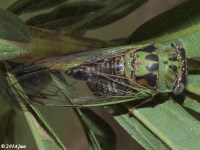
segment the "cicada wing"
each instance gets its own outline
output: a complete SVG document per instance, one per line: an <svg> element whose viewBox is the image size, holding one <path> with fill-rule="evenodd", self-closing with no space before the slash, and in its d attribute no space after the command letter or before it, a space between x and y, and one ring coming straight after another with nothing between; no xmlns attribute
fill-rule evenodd
<svg viewBox="0 0 200 150"><path fill-rule="evenodd" d="M89 89L90 93L89 93L85 95L85 92L82 92L83 95L80 94L78 97L75 97L72 99L74 104L78 104L77 105L86 107L93 106L102 106L116 104L130 101L137 100L143 100L148 99L151 97L152 98L151 92L149 89L143 88L138 88L140 87L136 86L137 84L131 86L128 84L124 84L123 80L118 79L114 79L111 77L99 76L98 79L99 80L93 81L95 80L84 82L85 84L82 83L81 85L87 85ZM114 84L117 86L113 87L112 87L108 84ZM74 87L80 87L77 83L77 85L74 84ZM109 90L109 92L104 92L101 90ZM83 88L81 89L85 89L87 88ZM101 80L104 79L106 80Z"/></svg>
<svg viewBox="0 0 200 150"><path fill-rule="evenodd" d="M143 89L138 87L133 87L134 92L129 91L125 91L125 94L121 95L102 94L101 92L91 92L91 90L87 85L92 84L81 80L77 80L68 76L63 72L48 68L38 67L32 70L30 69L19 69L17 72L15 66L14 73L17 80L15 83L12 83L8 90L14 89L17 93L21 93L27 95L30 101L23 101L31 104L36 104L50 106L70 106L79 107L100 106L107 105L125 102L135 100L145 99L151 97L150 93ZM18 84L23 88L21 89L15 87ZM18 64L17 68L22 68L24 67ZM121 84L120 81L115 80L117 84ZM106 77L110 80L114 81L110 77ZM105 86L109 86L106 83ZM103 82L99 84L104 84Z"/></svg>
<svg viewBox="0 0 200 150"><path fill-rule="evenodd" d="M12 67L8 70L14 74L17 79L16 83L11 84L12 89L17 84L22 85L22 89L16 89L16 91L26 94L29 98L31 103L36 103L44 105L63 106L80 106L99 105L106 105L111 104L137 99L144 99L151 96L151 92L135 83L136 84L127 85L117 77L112 77L108 75L105 76L101 75L97 78L102 81L86 81L74 80L71 82L69 77L64 73L69 69L80 65L88 62L93 63L99 63L99 61L104 59L123 54L130 50L135 50L143 46L137 46L129 45L131 46L126 46L111 48L101 49L93 51L89 51L65 56L46 58L38 61L21 64L14 65L9 63ZM95 85L108 86L109 81L113 83L118 85L118 87L123 87L128 88L132 90L115 89L113 91L117 90L116 94L102 94L102 92L85 92L86 90L90 91L95 84L93 82L100 82ZM118 95L117 93L118 91L124 94ZM84 93L86 95L81 95ZM103 80L106 78L106 81ZM81 86L86 85L83 87ZM90 88L89 90L88 85Z"/></svg>
<svg viewBox="0 0 200 150"><path fill-rule="evenodd" d="M115 47L106 48L98 49L94 51L86 51L69 55L64 56L52 57L47 58L37 61L31 63L31 66L29 63L28 67L23 68L24 72L26 70L37 70L37 68L45 67L57 70L61 70L64 71L70 68L72 68L85 63L90 62L95 62L99 60L105 59L113 56L120 55L130 50L132 50L144 47L146 45L142 46L138 46L130 45L129 46L125 46Z"/></svg>
<svg viewBox="0 0 200 150"><path fill-rule="evenodd" d="M7 89L7 92L14 98L15 94L28 96L29 101L25 100L20 96L22 102L33 104L48 105L69 105L69 103L65 97L63 97L62 91L53 81L51 75L52 73L55 77L56 76L62 80L61 75L60 77L60 72L54 70L54 71L46 69L42 69L32 72L25 72L27 73L22 75L22 72L13 75L16 75L14 76L8 76L10 77L10 81L12 81L10 85Z"/></svg>

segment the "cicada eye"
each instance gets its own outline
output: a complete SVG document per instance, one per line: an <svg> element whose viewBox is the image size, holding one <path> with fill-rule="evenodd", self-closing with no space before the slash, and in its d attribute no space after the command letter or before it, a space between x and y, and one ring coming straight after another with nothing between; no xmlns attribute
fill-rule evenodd
<svg viewBox="0 0 200 150"><path fill-rule="evenodd" d="M178 95L182 93L184 89L184 85L181 83L176 86L175 87L173 93L176 95Z"/></svg>

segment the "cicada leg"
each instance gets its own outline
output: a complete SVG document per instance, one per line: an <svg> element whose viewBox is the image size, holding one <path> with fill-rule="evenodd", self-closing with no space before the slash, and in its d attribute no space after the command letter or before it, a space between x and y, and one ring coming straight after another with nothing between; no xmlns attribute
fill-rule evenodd
<svg viewBox="0 0 200 150"><path fill-rule="evenodd" d="M152 98L146 100L133 107L129 109L129 111L131 114L134 113L135 109L143 105L152 100L153 100L153 96Z"/></svg>

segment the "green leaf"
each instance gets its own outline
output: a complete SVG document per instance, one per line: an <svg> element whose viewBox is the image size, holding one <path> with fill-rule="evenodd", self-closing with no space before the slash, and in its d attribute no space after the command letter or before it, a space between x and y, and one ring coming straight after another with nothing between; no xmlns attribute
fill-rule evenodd
<svg viewBox="0 0 200 150"><path fill-rule="evenodd" d="M141 44L148 43L160 43L169 45L173 40L179 40L183 45L183 46L186 50L187 59L188 58L200 56L200 47L199 43L200 43L198 39L200 39L200 15L199 11L200 7L199 2L198 0L190 0L156 17L147 22L143 25L138 28L129 38L127 41L130 42L137 42L142 41L144 42L140 42Z"/></svg>
<svg viewBox="0 0 200 150"><path fill-rule="evenodd" d="M133 138L139 143L146 149L160 149L164 150L165 149L169 149L166 144L165 144L154 134L147 128L146 128L144 124L141 123L138 119L133 116L130 116L130 114L127 114L127 109L124 110L124 108L119 106L114 106L112 108L114 107L114 113L115 111L114 117L119 124L126 130L128 134L130 134L132 138Z"/></svg>
<svg viewBox="0 0 200 150"><path fill-rule="evenodd" d="M5 143L14 143L14 121L16 114L14 110L11 109L4 114L2 116L0 119L0 144Z"/></svg>
<svg viewBox="0 0 200 150"><path fill-rule="evenodd" d="M188 80L186 86L186 90L197 95L200 95L200 84L199 83L200 79L200 75L189 75L187 79Z"/></svg>
<svg viewBox="0 0 200 150"><path fill-rule="evenodd" d="M162 36L167 33L167 34L171 34L178 31L191 27L198 24L200 17L199 12L198 14L199 5L195 5L200 1L196 0L189 0L191 1L187 1L184 3L179 5L159 15L148 21L142 25L137 29L133 33L130 37L129 37L131 41L135 42L142 41L152 38L156 38Z"/></svg>
<svg viewBox="0 0 200 150"><path fill-rule="evenodd" d="M141 144L146 148L159 149L168 149L168 147L172 149L199 149L200 145L198 141L200 140L200 126L199 122L179 105L171 99L164 101L165 99L161 97L156 99L157 103L156 105L145 106L141 108L136 109L132 109L131 112L135 117L129 117L127 113L123 115L116 119L125 129L129 133ZM174 9L167 12L164 14L170 14L165 17L161 16L163 15L158 16L158 21L153 22L153 26L145 26L145 28L141 27L141 31L145 30L139 34L133 35L139 39L144 36L144 38L145 40L151 37L155 38L140 43L160 43L165 44L169 46L173 40L178 40L182 42L183 46L186 50L188 58L200 56L200 46L199 44L200 26L198 23L199 6L197 0L191 0ZM122 1L115 1L116 3L109 8L99 11L95 17L94 16L80 23L78 23L74 26L69 26L68 30L69 32L86 27L90 22L95 21L98 17L101 18L107 12L120 5ZM188 84L185 89L195 94L199 94L198 87L198 80L194 79L199 75L194 76L190 80L191 74L188 78ZM195 111L200 111L194 106L194 102L190 107L188 102L183 104L183 105L191 108ZM191 21L187 15L191 15L192 13ZM185 16L187 21L183 21ZM149 33L153 36L148 36ZM192 25L188 24L192 22ZM135 43L137 40L133 40ZM172 11L174 13L169 13ZM180 15L175 15L177 13ZM170 24L171 28L169 29ZM147 36L145 36L146 32Z"/></svg>
<svg viewBox="0 0 200 150"><path fill-rule="evenodd" d="M76 109L77 113L82 124L89 141L90 145L90 149L102 149L102 150L106 149L110 150L111 149L116 149L117 140L116 137L115 133L108 123L107 123L101 118L92 111L89 109Z"/></svg>
<svg viewBox="0 0 200 150"><path fill-rule="evenodd" d="M37 11L45 9L51 8L64 2L69 1L67 0L33 0L35 1L31 0L19 0L13 4L9 7L6 9L11 12L19 15L19 14L31 12Z"/></svg>
<svg viewBox="0 0 200 150"><path fill-rule="evenodd" d="M5 114L10 111L11 108L16 111L20 110L19 109L18 103L14 100L15 99L8 94L10 94L8 88L10 85L7 78L7 74L3 71L5 71L5 69L2 63L0 65L1 66L0 69L0 82L1 80L0 89L0 100L1 102L0 107L1 105L0 109L2 114Z"/></svg>
<svg viewBox="0 0 200 150"><path fill-rule="evenodd" d="M63 27L66 28L67 26L74 25L75 23L79 24L83 24L78 28L85 30L92 29L107 25L112 23L124 17L129 14L147 1L148 0L139 0L124 0L126 1L121 1L119 2L113 1L105 3L92 1L84 1L69 3L59 6L50 12L43 14L39 15L29 19L26 23L29 25L35 26L52 29L55 29ZM81 21L86 22L85 20L92 17L95 19L93 19L85 24L86 23L81 23ZM113 5L117 5L114 8ZM102 7L104 11L101 10ZM100 14L102 15L97 15Z"/></svg>
<svg viewBox="0 0 200 150"><path fill-rule="evenodd" d="M13 87L19 90L14 90L13 88L13 93L14 91L16 95L16 99L18 100L26 119L29 125L35 140L38 147L38 149L56 149L54 150L66 149L65 147L57 136L54 132L52 128L49 126L47 122L39 111L35 106L29 105L27 105L21 101L27 102L29 99L24 93L23 90L19 84L15 84L15 87ZM12 74L8 73L9 79L11 83L11 84L16 83L16 80Z"/></svg>
<svg viewBox="0 0 200 150"><path fill-rule="evenodd" d="M33 134L35 140L38 147L38 149L56 149L54 150L66 149L62 143L59 139L55 134L54 132L40 113L36 107L30 106L32 107L27 106L20 102L21 107L28 123Z"/></svg>
<svg viewBox="0 0 200 150"><path fill-rule="evenodd" d="M186 97L186 99L184 101L183 106L198 113L200 114L200 105L199 101L196 100L188 97Z"/></svg>
<svg viewBox="0 0 200 150"><path fill-rule="evenodd" d="M137 9L138 8L143 4L147 2L148 0L126 0L124 1L113 9L112 9L106 13L106 14L100 17L99 17L93 21L88 23L85 25L80 28L84 30L89 30L97 28L104 26L105 26L114 22L126 16ZM110 5L106 6L109 7L109 6Z"/></svg>
<svg viewBox="0 0 200 150"><path fill-rule="evenodd" d="M117 0L113 1L109 1L107 4L107 6L101 9L95 13L89 16L82 21L67 27L68 28L65 28L67 33L73 33L75 31L84 30L87 25L89 25L91 22L96 21L99 19L101 20L105 15L105 17L109 17L109 15L111 15L116 9L120 9L118 8L123 5L127 2L127 3L131 1L129 0ZM142 1L141 1L136 4L138 4L146 2L146 0ZM132 0L132 4L133 3L137 1L139 0L134 0L134 2L133 1L133 0ZM104 23L108 21L108 19L103 20L105 21ZM109 14L108 16L106 15ZM111 20L110 23L112 22ZM114 16L113 17L114 19Z"/></svg>
<svg viewBox="0 0 200 150"><path fill-rule="evenodd" d="M0 35L1 39L10 40L18 42L22 42L27 43L31 41L30 36L28 31L24 23L18 17L7 11L2 9L0 9L0 30L1 28Z"/></svg>
<svg viewBox="0 0 200 150"><path fill-rule="evenodd" d="M30 41L31 41L29 33L24 23L16 16L4 10L0 9L0 55L0 60L8 59L22 55L28 52L29 46Z"/></svg>
<svg viewBox="0 0 200 150"><path fill-rule="evenodd" d="M9 86L8 82L7 81L6 75L2 70L4 69L1 63L0 78L1 82L0 87L1 91L0 89L0 144L5 143L15 143L14 134L15 127L14 120L15 122L16 111L18 108L15 102L12 97L10 97L7 90Z"/></svg>
<svg viewBox="0 0 200 150"><path fill-rule="evenodd" d="M82 37L84 38L78 37L74 37L66 35L64 35L60 32L58 31L42 29L42 28L29 27L29 31L30 31L32 37L30 53L28 54L31 55L33 57L39 58L43 57L56 56L60 55L73 53L83 51L90 50L98 48L107 47L111 46L111 43L95 39L88 38Z"/></svg>
<svg viewBox="0 0 200 150"><path fill-rule="evenodd" d="M158 104L153 107L146 107L148 106L141 108L132 110L131 113L135 116L148 128L158 137L172 149L197 149L200 147L200 143L198 142L200 139L200 123L196 120L190 115L179 105L172 100L166 100L166 101L160 104ZM159 99L156 100L159 101Z"/></svg>
<svg viewBox="0 0 200 150"><path fill-rule="evenodd" d="M55 29L63 27L79 22L83 19L84 19L87 14L94 12L104 7L105 6L101 3L99 3L92 1L79 1L81 2L77 2L67 3L57 7L53 10L50 12L43 14L38 15L33 17L26 21L26 24L33 26L36 26L44 28Z"/></svg>
<svg viewBox="0 0 200 150"><path fill-rule="evenodd" d="M82 124L88 139L90 146L91 150L96 149L100 150L103 149L116 149L116 136L112 128L101 118L92 111L93 110L88 109L84 109L74 108L74 110L77 114ZM55 82L59 89L61 89L66 98L66 101L68 98L68 101L72 101L71 98L73 96L71 92L70 94L69 88L67 82L66 82L64 74L61 74L63 78L63 80L62 80L54 75L51 74L52 78Z"/></svg>

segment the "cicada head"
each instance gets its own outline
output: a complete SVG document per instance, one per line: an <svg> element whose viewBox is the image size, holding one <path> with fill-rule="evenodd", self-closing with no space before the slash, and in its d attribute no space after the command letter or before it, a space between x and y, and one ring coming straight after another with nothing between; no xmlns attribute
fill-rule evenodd
<svg viewBox="0 0 200 150"><path fill-rule="evenodd" d="M187 71L186 59L185 50L180 45L176 43L172 43L171 46L171 48L166 48L164 51L165 55L164 53L164 83L167 88L172 90L172 92L176 95L178 95L182 93L184 89L186 83Z"/></svg>
<svg viewBox="0 0 200 150"><path fill-rule="evenodd" d="M181 94L184 89L185 83L186 85L187 69L187 65L185 51L179 44L173 43L171 45L174 49L176 54L173 55L176 55L178 62L179 60L179 65L177 73L177 76L173 86L173 93L176 95Z"/></svg>

